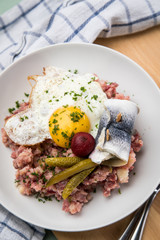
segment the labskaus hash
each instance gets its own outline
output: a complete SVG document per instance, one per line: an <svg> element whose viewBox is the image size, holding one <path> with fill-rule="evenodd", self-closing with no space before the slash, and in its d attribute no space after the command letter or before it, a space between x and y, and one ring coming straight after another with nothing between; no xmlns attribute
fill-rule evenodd
<svg viewBox="0 0 160 240"><path fill-rule="evenodd" d="M110 196L112 190L116 188L120 189L120 184L128 182L130 171L134 168L134 164L136 160L136 153L141 149L143 142L139 134L134 128L134 123L139 110L136 104L130 100L129 96L125 96L117 91L118 84L100 80L96 74L86 74L82 75L78 74L77 70L73 71L61 69L53 66L44 68L43 76L37 75L27 77L30 82L36 82L32 87L28 102L17 104L17 110L12 109L11 115L6 117L4 127L2 130L2 140L4 144L12 150L13 165L16 170L16 175L15 182L21 194L28 195L36 195L39 200L51 200L53 196L57 200L63 200L63 210L72 214L80 212L84 204L91 200L97 187L101 187L105 197Z"/></svg>

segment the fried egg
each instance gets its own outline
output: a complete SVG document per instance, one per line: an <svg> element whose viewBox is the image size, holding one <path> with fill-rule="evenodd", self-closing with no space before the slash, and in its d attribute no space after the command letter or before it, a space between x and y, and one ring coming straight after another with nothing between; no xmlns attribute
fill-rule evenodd
<svg viewBox="0 0 160 240"><path fill-rule="evenodd" d="M34 145L42 142L47 139L53 139L59 146L66 147L63 137L69 132L71 134L82 131L89 132L94 138L97 134L99 121L101 116L105 109L105 102L107 98L100 85L96 80L96 76L90 73L82 75L56 67L50 66L44 69L44 75L36 75L28 77L29 80L34 80L35 84L32 88L29 101L29 106L26 110L22 111L8 119L5 124L5 130L13 142L22 145ZM57 119L55 117L56 111L60 112L64 111L62 115ZM80 117L79 121L75 121L71 120L75 114ZM58 129L56 136L53 136L55 126L56 124ZM70 116L70 120L67 120L66 116ZM57 136L59 130L61 135Z"/></svg>

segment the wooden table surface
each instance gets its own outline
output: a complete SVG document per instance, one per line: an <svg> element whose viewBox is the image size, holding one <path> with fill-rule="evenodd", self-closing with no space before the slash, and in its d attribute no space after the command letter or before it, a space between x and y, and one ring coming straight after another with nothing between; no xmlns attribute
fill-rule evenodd
<svg viewBox="0 0 160 240"><path fill-rule="evenodd" d="M97 39L94 43L101 45L114 49L126 55L136 62L146 70L155 81L160 88L160 26L157 26L148 30L138 33L132 35L112 38L106 39ZM129 216L120 221L106 227L95 230L83 232L71 233L53 231L58 240L117 240L123 232L126 227L131 219L133 215L129 215ZM143 235L142 240L156 240L160 239L160 193L159 193L153 203L150 211L147 220Z"/></svg>

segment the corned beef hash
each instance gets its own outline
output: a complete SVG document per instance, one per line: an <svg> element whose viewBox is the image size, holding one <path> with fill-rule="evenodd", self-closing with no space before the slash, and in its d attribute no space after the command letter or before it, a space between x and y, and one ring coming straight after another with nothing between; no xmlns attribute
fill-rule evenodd
<svg viewBox="0 0 160 240"><path fill-rule="evenodd" d="M31 95L25 93L26 97L29 97L29 101L20 103L16 101L16 108L9 108L10 115L6 117L4 127L2 130L2 140L4 144L12 150L13 165L16 170L15 182L21 194L37 196L39 200L51 200L53 196L57 200L63 200L63 210L72 214L80 212L84 204L91 200L97 187L101 188L105 197L110 196L112 190L118 188L120 193L120 184L128 182L130 171L134 168L134 164L136 160L136 153L140 151L143 143L139 134L134 128L134 123L139 110L136 104L130 100L129 96L125 96L117 91L118 84L116 83L100 80L97 75L93 74L80 75L77 70L74 71L61 69L53 66L45 67L42 77L39 75L29 76L28 80L32 86ZM35 82L34 86L31 83Z"/></svg>

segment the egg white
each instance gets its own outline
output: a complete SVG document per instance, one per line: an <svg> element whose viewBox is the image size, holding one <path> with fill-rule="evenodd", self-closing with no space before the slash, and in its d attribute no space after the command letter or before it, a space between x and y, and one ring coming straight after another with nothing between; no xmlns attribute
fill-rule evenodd
<svg viewBox="0 0 160 240"><path fill-rule="evenodd" d="M75 74L57 67L50 66L45 69L44 75L40 76L38 75L30 77L36 81L36 83L32 90L30 98L30 106L26 110L19 113L15 115L8 119L5 125L5 129L7 133L11 140L18 144L23 145L34 145L38 143L42 142L46 139L51 139L48 123L51 115L57 109L63 106L76 106L86 113L90 121L91 127L90 132L94 138L97 134L99 121L102 114L105 108L104 102L105 102L107 98L100 85L98 82L94 81L96 79L95 75L91 74L87 74L83 75Z"/></svg>

